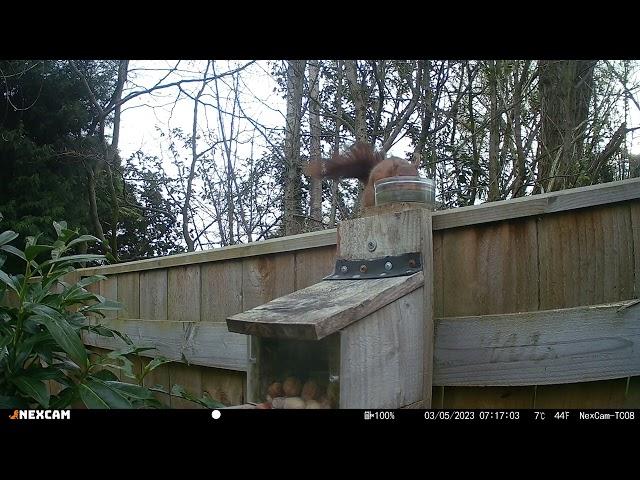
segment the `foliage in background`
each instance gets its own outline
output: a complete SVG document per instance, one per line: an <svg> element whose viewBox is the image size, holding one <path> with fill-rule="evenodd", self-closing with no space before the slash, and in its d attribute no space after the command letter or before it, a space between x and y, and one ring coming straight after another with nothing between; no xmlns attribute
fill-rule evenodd
<svg viewBox="0 0 640 480"><path fill-rule="evenodd" d="M64 281L74 272L77 262L104 261L104 255L88 254L74 254L73 250L82 242L97 242L97 238L68 229L65 222L55 223L56 240L51 243L41 241L41 235L27 237L23 250L9 244L19 236L11 230L0 233L0 408L44 408L61 409L82 404L88 408L158 408L163 406L154 396L154 392L169 393L159 387L149 388L143 386L145 376L169 360L156 358L147 363L140 373L134 373L133 363L127 356L136 356L154 348L138 347L125 335L99 322L104 311L120 309L119 303L87 290L88 286L107 278L98 274L84 278L74 283ZM94 353L82 343L82 332L90 332L97 335L122 338L124 345L122 349L103 355ZM223 406L207 397L197 398L176 384L171 394L210 408ZM2 269L8 254L22 261L23 274L11 275ZM120 371L122 375L136 381L132 383L121 382L113 371ZM49 258L41 261L36 260L45 256Z"/></svg>
<svg viewBox="0 0 640 480"><path fill-rule="evenodd" d="M451 208L640 176L640 154L629 151L637 142L640 113L640 63L636 60L479 60L371 59L359 60L234 61L22 60L0 60L0 211L5 215L0 227L28 236L44 232L55 218L73 218L81 233L108 240L90 253L109 253L111 261L138 259L249 242L304 231L335 227L335 222L357 215L360 187L356 181L314 183L302 174L304 164L312 158L326 157L360 139L371 143L379 149L420 162L422 175L435 178L439 208ZM159 145L143 145L141 150L121 159L118 146L121 113L133 108L151 108L158 115ZM16 273L20 267L15 259L8 259L4 269ZM273 93L256 92L266 84Z"/></svg>

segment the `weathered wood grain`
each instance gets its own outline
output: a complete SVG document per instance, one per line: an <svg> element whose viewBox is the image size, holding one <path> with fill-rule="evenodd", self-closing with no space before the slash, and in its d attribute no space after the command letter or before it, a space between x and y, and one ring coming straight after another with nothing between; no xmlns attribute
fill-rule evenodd
<svg viewBox="0 0 640 480"><path fill-rule="evenodd" d="M147 373L144 378L143 385L148 388L159 388L165 392L170 392L171 388L169 374L169 364L167 363L159 366ZM164 407L169 408L171 403L170 396L168 393L154 392L154 396ZM151 359L142 356L142 366L146 367L151 360Z"/></svg>
<svg viewBox="0 0 640 480"><path fill-rule="evenodd" d="M633 298L634 269L632 229L628 203L596 207L584 210L545 216L538 220L540 309L566 308L570 307L619 301Z"/></svg>
<svg viewBox="0 0 640 480"><path fill-rule="evenodd" d="M519 219L514 221L487 225L461 228L442 232L441 260L442 268L442 306L439 310L443 316L477 315L538 310L538 253L536 237L536 224L534 219Z"/></svg>
<svg viewBox="0 0 640 480"><path fill-rule="evenodd" d="M187 393L199 399L202 395L201 371L203 367L175 362L169 364L169 374L170 384L172 389L177 385L184 388ZM171 409L203 409L204 407L194 402L179 397L171 394L170 401Z"/></svg>
<svg viewBox="0 0 640 480"><path fill-rule="evenodd" d="M634 263L634 298L640 298L640 201L629 202L632 227L633 239Z"/></svg>
<svg viewBox="0 0 640 480"><path fill-rule="evenodd" d="M421 293L423 306L422 311L422 324L423 336L422 355L423 359L422 400L424 408L431 408L432 402L433 380L433 367L435 298L436 286L434 280L434 252L432 222L432 217L431 212L424 210L421 216L421 232L422 240L420 249L423 259L423 265L424 285Z"/></svg>
<svg viewBox="0 0 640 480"><path fill-rule="evenodd" d="M436 319L434 366L434 385L494 386L505 385L538 385L592 381L640 375L640 303L629 301L602 305L524 313Z"/></svg>
<svg viewBox="0 0 640 480"><path fill-rule="evenodd" d="M299 290L319 282L325 277L333 273L336 259L336 248L332 246L310 250L303 250L295 252L295 289Z"/></svg>
<svg viewBox="0 0 640 480"><path fill-rule="evenodd" d="M244 403L246 398L246 373L213 368L201 368L201 382L203 394L206 392L211 398L222 403L226 406L237 405Z"/></svg>
<svg viewBox="0 0 640 480"><path fill-rule="evenodd" d="M535 216L625 201L640 198L640 178L626 180L541 194L453 209L434 212L433 219L433 226L434 230L448 229L457 227L505 220L523 217Z"/></svg>
<svg viewBox="0 0 640 480"><path fill-rule="evenodd" d="M295 290L295 257L293 253L283 253L279 254L253 258L243 259L243 278L242 282L243 310L247 310L270 301L275 298L288 294Z"/></svg>
<svg viewBox="0 0 640 480"><path fill-rule="evenodd" d="M420 272L411 276L365 280L334 280L321 282L228 318L227 324L229 331L266 337L318 340L339 330L422 286L424 275Z"/></svg>
<svg viewBox="0 0 640 480"><path fill-rule="evenodd" d="M100 287L100 294L108 300L117 301L118 295L117 280L117 276L110 276L105 280L104 280L99 283ZM118 310L109 310L104 312L106 318L117 318L118 314Z"/></svg>
<svg viewBox="0 0 640 480"><path fill-rule="evenodd" d="M117 295L118 302L122 303L123 309L117 313L119 318L140 318L140 274L136 272L132 273L125 273L116 275L118 288Z"/></svg>
<svg viewBox="0 0 640 480"><path fill-rule="evenodd" d="M547 409L593 409L616 408L629 408L626 404L625 393L627 382L626 377L612 380L561 385L548 385L538 386L536 390L536 399L534 408Z"/></svg>
<svg viewBox="0 0 640 480"><path fill-rule="evenodd" d="M242 297L243 267L241 261L225 261L201 265L201 321L225 322L227 317L242 311Z"/></svg>
<svg viewBox="0 0 640 480"><path fill-rule="evenodd" d="M510 219L578 209L640 198L640 179L637 178L591 186L578 188L465 207L433 212L433 230L442 230ZM80 273L85 276L98 273L111 274L155 269L263 255L335 245L336 241L336 228L314 232L257 242L244 245L237 245L199 252L194 252L119 264L81 269ZM414 209L414 205L406 207Z"/></svg>
<svg viewBox="0 0 640 480"><path fill-rule="evenodd" d="M491 409L529 409L534 408L535 391L535 387L531 386L516 386L514 387L443 387L442 402L442 408L447 409L465 409L467 408L478 409L486 408Z"/></svg>
<svg viewBox="0 0 640 480"><path fill-rule="evenodd" d="M424 220L429 217L429 211L421 208L416 209L359 218L343 222L338 226L338 234L337 257L344 259L370 259L421 251L423 239ZM368 246L370 241L375 242L377 247L372 252Z"/></svg>
<svg viewBox="0 0 640 480"><path fill-rule="evenodd" d="M349 326L340 332L341 341L340 354L341 363L340 378L340 408L397 408L421 401L423 394L423 346L424 342L423 305L423 290L418 289L370 314L362 320Z"/></svg>
<svg viewBox="0 0 640 480"><path fill-rule="evenodd" d="M266 240L240 245L236 245L196 252L192 252L111 265L81 269L80 271L83 276L87 276L95 274L112 274L156 269L213 262L232 259L236 259L309 249L327 246L336 245L336 229L329 229L321 231L313 232Z"/></svg>
<svg viewBox="0 0 640 480"><path fill-rule="evenodd" d="M444 317L444 275L445 271L443 251L443 240L444 232L440 231L433 231L433 260L434 308L434 317Z"/></svg>
<svg viewBox="0 0 640 480"><path fill-rule="evenodd" d="M167 320L168 280L167 270L154 270L150 271L141 272L139 281L140 287L140 317L145 319L156 320Z"/></svg>
<svg viewBox="0 0 640 480"><path fill-rule="evenodd" d="M100 322L106 325L128 335L138 347L155 347L155 349L143 354L150 357L163 356L171 360L186 361L192 364L236 370L245 370L247 366L247 336L229 332L225 326L215 322L185 322L130 319L119 319ZM118 338L105 337L90 333L85 333L83 339L86 344L111 349L118 349L123 347L124 343Z"/></svg>
<svg viewBox="0 0 640 480"><path fill-rule="evenodd" d="M172 267L167 271L168 279L167 318L173 321L200 321L200 315L201 288L200 275L200 265Z"/></svg>

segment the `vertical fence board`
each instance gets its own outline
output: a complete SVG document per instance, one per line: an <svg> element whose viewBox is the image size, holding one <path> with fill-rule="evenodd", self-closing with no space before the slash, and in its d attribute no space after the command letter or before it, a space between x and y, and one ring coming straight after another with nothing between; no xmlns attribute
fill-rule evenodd
<svg viewBox="0 0 640 480"><path fill-rule="evenodd" d="M634 267L631 219L629 212L630 205L626 203L609 205L580 210L549 215L539 218L538 231L540 258L540 309L568 308L583 305L606 303L633 298Z"/></svg>
<svg viewBox="0 0 640 480"><path fill-rule="evenodd" d="M242 312L242 260L203 264L201 268L201 321L225 322L227 317Z"/></svg>
<svg viewBox="0 0 640 480"><path fill-rule="evenodd" d="M538 292L537 288L538 266L535 219L518 219L508 223L504 222L471 227L459 228L443 232L442 240L443 300L443 316L480 315L498 313L509 313L534 310L538 309Z"/></svg>
<svg viewBox="0 0 640 480"><path fill-rule="evenodd" d="M299 290L319 282L326 276L332 273L335 267L336 251L335 247L325 247L317 249L299 251L295 253L295 290Z"/></svg>
<svg viewBox="0 0 640 480"><path fill-rule="evenodd" d="M117 281L117 298L119 302L123 304L123 309L118 312L118 317L136 319L140 318L140 275L137 271L130 273L124 273L116 275Z"/></svg>
<svg viewBox="0 0 640 480"><path fill-rule="evenodd" d="M243 260L243 280L242 284L243 298L243 310L247 310L263 304L275 298L291 293L295 290L295 258L294 253L282 253L268 256L247 258Z"/></svg>
<svg viewBox="0 0 640 480"><path fill-rule="evenodd" d="M154 270L142 272L140 276L140 315L142 319L157 320L167 320L167 296L168 294L167 269L161 270Z"/></svg>
<svg viewBox="0 0 640 480"><path fill-rule="evenodd" d="M178 321L200 321L201 284L200 269L200 265L194 265L192 266L185 266L175 267L168 269L168 284L167 313L168 319Z"/></svg>

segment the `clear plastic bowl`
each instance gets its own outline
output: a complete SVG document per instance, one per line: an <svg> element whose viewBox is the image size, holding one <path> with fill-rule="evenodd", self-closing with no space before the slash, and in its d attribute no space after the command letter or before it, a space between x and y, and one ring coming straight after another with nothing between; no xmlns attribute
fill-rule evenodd
<svg viewBox="0 0 640 480"><path fill-rule="evenodd" d="M404 202L427 204L432 210L435 205L435 183L433 179L425 178L417 176L398 176L394 177L389 177L375 182L375 204L380 205Z"/></svg>

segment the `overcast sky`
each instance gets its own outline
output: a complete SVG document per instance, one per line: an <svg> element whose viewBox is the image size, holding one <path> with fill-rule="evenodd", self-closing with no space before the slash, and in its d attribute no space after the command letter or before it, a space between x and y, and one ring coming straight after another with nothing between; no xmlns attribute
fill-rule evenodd
<svg viewBox="0 0 640 480"><path fill-rule="evenodd" d="M171 128L182 128L187 134L191 133L193 113L193 101L183 94L179 94L178 88L172 88L149 95L143 95L127 103L122 116L120 146L122 157L126 158L139 149L145 153L163 158L168 170L172 171L169 161L168 137L160 137L160 130L166 132ZM240 86L242 106L255 121L272 128L283 128L286 103L279 92L273 92L277 85L270 75L270 64L265 61L258 61L243 72L242 77L245 84ZM136 89L140 86L150 87L166 74L167 69L175 66L178 61L130 61L130 81L129 88ZM180 72L166 78L163 83L187 77L197 78L202 76L204 61L181 61ZM217 118L212 118L213 109L201 110L200 132L210 130L215 131L218 127ZM244 65L247 61L224 61L216 61L217 74ZM392 147L388 154L404 157L409 147L409 141L405 138ZM631 153L640 154L640 132L635 131L628 138ZM631 103L629 127L640 126L640 113ZM219 85L222 99L232 91L221 81ZM194 94L200 83L196 82L184 86L187 92ZM248 146L239 147L238 156L247 157L249 153ZM209 102L213 103L213 97L209 97ZM229 116L225 121L228 127ZM181 98L176 102L177 95Z"/></svg>
<svg viewBox="0 0 640 480"><path fill-rule="evenodd" d="M180 127L187 133L191 133L193 114L193 100L182 94L177 103L175 101L179 93L177 87L149 95L142 95L127 103L122 115L121 130L119 147L123 158L127 158L138 150L168 160L168 137L161 137L158 128L165 132L170 128ZM270 75L270 67L267 61L258 61L243 72L242 78L246 83L240 86L242 104L246 113L259 123L273 128L283 128L285 123L286 103L280 92L273 92L277 85ZM150 87L166 74L166 69L175 66L176 61L130 61L130 89L139 86ZM194 62L184 61L180 64L182 77L201 77L205 62L200 61L197 67ZM405 151L409 149L409 140L403 139L390 149L389 155L405 156ZM246 61L216 61L218 73L235 68L248 62ZM212 110L208 109L208 118L201 117L200 125L202 129L215 129L217 119L211 118ZM195 94L200 82L183 87L192 94ZM220 88L226 95L231 92L222 82ZM178 78L174 75L167 78L163 83L167 83ZM245 151L238 154L248 155L248 145ZM189 71L197 72L190 76ZM212 104L213 97L208 99Z"/></svg>

